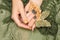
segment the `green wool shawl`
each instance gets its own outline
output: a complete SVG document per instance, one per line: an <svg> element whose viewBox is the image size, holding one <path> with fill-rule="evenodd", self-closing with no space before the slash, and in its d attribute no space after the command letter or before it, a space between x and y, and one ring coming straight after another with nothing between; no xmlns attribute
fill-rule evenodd
<svg viewBox="0 0 60 40"><path fill-rule="evenodd" d="M43 0L43 2L41 6L41 8L42 12L47 11L51 12L50 13L50 15L46 18L45 19L49 21L51 23L51 27L49 28L44 27L36 28L32 33L32 31L21 28L18 27L11 18L12 9L11 11L12 5L12 1L10 0L0 0L0 40L60 40L60 0ZM27 0L23 0L24 6L29 2Z"/></svg>

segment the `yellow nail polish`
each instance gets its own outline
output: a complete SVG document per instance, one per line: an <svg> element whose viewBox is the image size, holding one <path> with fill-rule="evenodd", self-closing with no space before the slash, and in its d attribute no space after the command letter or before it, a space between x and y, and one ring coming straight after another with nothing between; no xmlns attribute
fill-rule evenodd
<svg viewBox="0 0 60 40"><path fill-rule="evenodd" d="M27 18L26 20L25 18L24 23L27 24L28 22Z"/></svg>

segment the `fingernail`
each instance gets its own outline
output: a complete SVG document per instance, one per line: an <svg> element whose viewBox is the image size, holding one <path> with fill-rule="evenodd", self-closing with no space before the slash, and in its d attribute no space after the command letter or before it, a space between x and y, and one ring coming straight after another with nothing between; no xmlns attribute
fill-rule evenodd
<svg viewBox="0 0 60 40"><path fill-rule="evenodd" d="M25 18L24 23L27 24L28 22L27 18L26 20Z"/></svg>
<svg viewBox="0 0 60 40"><path fill-rule="evenodd" d="M34 30L35 29L32 29L32 33Z"/></svg>

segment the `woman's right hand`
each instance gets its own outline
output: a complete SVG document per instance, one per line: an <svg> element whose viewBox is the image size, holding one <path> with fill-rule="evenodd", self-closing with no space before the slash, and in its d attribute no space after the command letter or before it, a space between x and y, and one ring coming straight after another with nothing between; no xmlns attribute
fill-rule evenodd
<svg viewBox="0 0 60 40"><path fill-rule="evenodd" d="M18 27L22 27L22 28L29 29L29 30L32 30L32 28L30 26L32 26L35 27L35 24L34 23L36 21L32 20L34 16L32 13L29 13L27 14L25 13L23 4L21 0L12 0L12 16L11 17L15 23L18 25ZM27 18L28 21L30 20L31 22L28 22L28 24L25 24L25 23L24 24L22 20L26 19ZM32 24L31 24L32 23ZM31 25L30 24L31 24Z"/></svg>
<svg viewBox="0 0 60 40"><path fill-rule="evenodd" d="M24 12L24 8L23 4L21 0L12 0L12 16L11 17L16 24L20 27L31 30L31 28L27 25L23 23L24 20L27 20L26 13ZM22 19L23 21L21 21ZM20 15L20 16L19 17L19 15Z"/></svg>
<svg viewBox="0 0 60 40"><path fill-rule="evenodd" d="M23 20L21 20L25 23L29 22L28 21L27 17L26 16L26 12L25 14L24 10L25 12L23 4L21 0L12 0L12 15L15 14L16 13L17 15L17 11L19 15L20 14ZM12 16L12 17L13 17L14 16Z"/></svg>

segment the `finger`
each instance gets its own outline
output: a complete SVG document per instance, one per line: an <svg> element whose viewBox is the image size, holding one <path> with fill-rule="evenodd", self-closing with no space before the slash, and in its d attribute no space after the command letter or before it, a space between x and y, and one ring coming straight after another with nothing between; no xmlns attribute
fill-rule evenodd
<svg viewBox="0 0 60 40"><path fill-rule="evenodd" d="M22 23L21 22L18 18L17 15L14 19L15 23L20 27L31 30L32 29L28 26Z"/></svg>
<svg viewBox="0 0 60 40"><path fill-rule="evenodd" d="M35 20L33 18L28 24L28 26L32 27L35 22Z"/></svg>
<svg viewBox="0 0 60 40"><path fill-rule="evenodd" d="M35 15L31 12L30 11L27 15L28 19L28 22L32 21L31 20Z"/></svg>
<svg viewBox="0 0 60 40"><path fill-rule="evenodd" d="M21 16L23 20L22 21L26 24L28 22L25 12L24 14L22 10L21 12Z"/></svg>
<svg viewBox="0 0 60 40"><path fill-rule="evenodd" d="M37 25L33 24L32 31L34 31L34 30L36 26Z"/></svg>
<svg viewBox="0 0 60 40"><path fill-rule="evenodd" d="M30 1L25 7L25 11L26 13L29 9Z"/></svg>
<svg viewBox="0 0 60 40"><path fill-rule="evenodd" d="M22 23L21 22L19 19L17 12L18 13L17 11L13 11L12 13L13 13L12 17L13 16L12 18L15 23L20 27L31 30L31 28L29 26L25 25Z"/></svg>
<svg viewBox="0 0 60 40"><path fill-rule="evenodd" d="M24 23L27 23L28 21L27 17L26 16L26 12L25 14L23 3L21 1L21 4L20 4L18 9L20 13Z"/></svg>
<svg viewBox="0 0 60 40"><path fill-rule="evenodd" d="M28 19L25 14L22 13L21 16L23 20L22 20L25 24L28 23Z"/></svg>
<svg viewBox="0 0 60 40"><path fill-rule="evenodd" d="M31 14L31 12L25 14L27 15L25 16L29 17Z"/></svg>

